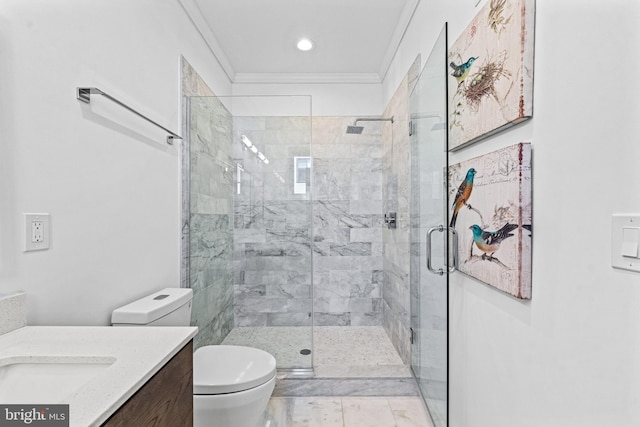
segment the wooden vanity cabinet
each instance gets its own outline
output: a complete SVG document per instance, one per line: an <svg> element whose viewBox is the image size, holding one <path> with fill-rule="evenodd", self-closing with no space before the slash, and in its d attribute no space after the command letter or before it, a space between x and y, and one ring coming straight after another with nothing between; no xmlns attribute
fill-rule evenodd
<svg viewBox="0 0 640 427"><path fill-rule="evenodd" d="M102 426L107 427L193 427L193 342L190 341L158 372L110 417Z"/></svg>

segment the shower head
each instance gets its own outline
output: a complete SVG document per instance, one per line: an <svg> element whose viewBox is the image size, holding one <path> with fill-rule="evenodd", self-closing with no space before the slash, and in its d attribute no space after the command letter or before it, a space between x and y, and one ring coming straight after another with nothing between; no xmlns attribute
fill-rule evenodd
<svg viewBox="0 0 640 427"><path fill-rule="evenodd" d="M362 134L364 127L362 126L348 126L347 129L346 133L349 134Z"/></svg>
<svg viewBox="0 0 640 427"><path fill-rule="evenodd" d="M362 126L357 126L358 122L363 121L389 121L394 124L394 118L393 116L389 118L357 118L352 126L348 126L347 129L346 133L349 134L362 134L364 127Z"/></svg>

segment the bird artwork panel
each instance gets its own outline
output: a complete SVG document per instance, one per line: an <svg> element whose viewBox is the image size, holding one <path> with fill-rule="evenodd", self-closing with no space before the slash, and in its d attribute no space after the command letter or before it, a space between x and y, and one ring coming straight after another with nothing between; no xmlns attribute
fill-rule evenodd
<svg viewBox="0 0 640 427"><path fill-rule="evenodd" d="M500 290L521 299L531 299L531 252L533 232L532 221L531 174L531 144L519 143L448 167L448 190L451 203L449 213L450 219L449 226L456 230L458 237L458 270Z"/></svg>
<svg viewBox="0 0 640 427"><path fill-rule="evenodd" d="M535 0L490 0L480 11L448 51L449 150L456 150L530 118L533 113L534 14Z"/></svg>

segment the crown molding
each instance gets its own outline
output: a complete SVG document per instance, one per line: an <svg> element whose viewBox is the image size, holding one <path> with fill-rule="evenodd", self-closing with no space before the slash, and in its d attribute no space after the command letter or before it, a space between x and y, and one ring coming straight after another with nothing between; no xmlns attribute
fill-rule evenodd
<svg viewBox="0 0 640 427"><path fill-rule="evenodd" d="M236 73L233 83L236 84L379 84L382 82L378 73Z"/></svg>
<svg viewBox="0 0 640 427"><path fill-rule="evenodd" d="M196 29L200 34L206 44L222 68L231 83L233 83L235 79L236 73L218 40L204 18L200 9L194 0L178 0L187 15Z"/></svg>
<svg viewBox="0 0 640 427"><path fill-rule="evenodd" d="M407 0L398 20L398 22L392 35L384 57L378 74L381 81L385 79L394 58L398 50L411 21L420 2L420 0Z"/></svg>

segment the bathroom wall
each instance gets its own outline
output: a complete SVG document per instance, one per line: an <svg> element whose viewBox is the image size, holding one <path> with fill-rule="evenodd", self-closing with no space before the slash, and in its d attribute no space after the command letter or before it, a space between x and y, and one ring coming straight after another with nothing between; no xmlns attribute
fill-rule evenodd
<svg viewBox="0 0 640 427"><path fill-rule="evenodd" d="M199 332L194 341L195 348L205 345L220 344L233 327L233 200L234 170L232 166L232 115L186 59L182 58L183 89L185 112L185 133L187 137L182 146L183 174L183 243L182 274L183 286L193 288L192 325L199 327Z"/></svg>
<svg viewBox="0 0 640 427"><path fill-rule="evenodd" d="M382 257L383 253L382 234L382 149L381 132L385 122L359 122L364 129L361 135L346 133L347 126L352 125L356 117L313 117L313 212L315 324L319 326L361 326L380 325L382 320Z"/></svg>
<svg viewBox="0 0 640 427"><path fill-rule="evenodd" d="M409 119L409 98L420 71L420 57L418 57L411 66L407 74L401 82L382 115L395 118L394 126L385 126L382 134L383 148L383 213L397 212L397 225L395 229L383 228L384 255L383 318L383 325L396 349L405 363L410 361L410 264L410 202Z"/></svg>
<svg viewBox="0 0 640 427"><path fill-rule="evenodd" d="M316 117L357 116L378 116L384 108L382 92L382 85L378 83L331 83L330 76L327 81L315 83L233 83L233 96L280 95L303 95L312 97L312 113Z"/></svg>
<svg viewBox="0 0 640 427"><path fill-rule="evenodd" d="M533 295L531 301L520 301L459 273L451 275L449 329L450 351L450 425L454 427L594 427L604 425L624 427L640 426L640 358L638 340L640 333L640 275L611 268L611 213L640 213L640 198L629 196L640 184L637 168L640 150L636 137L640 132L638 95L640 83L629 74L640 61L634 53L640 46L640 3L621 0L606 2L569 0L558 2L538 1L536 15L534 119L450 155L452 164L521 141L533 142L533 219L536 229L533 248ZM449 41L450 45L477 13L474 0L438 0L420 3L384 83L385 102L391 99L418 52L426 59L445 21L450 23ZM579 64L571 73L565 73L569 64Z"/></svg>
<svg viewBox="0 0 640 427"><path fill-rule="evenodd" d="M310 326L312 302L311 281L311 204L309 186L304 184L298 193L294 192L294 157L308 157L310 153L311 131L311 118L307 116L276 117L272 116L234 116L233 121L233 151L236 185L234 189L234 248L235 258L234 299L235 326ZM269 163L265 164L240 141L243 134L267 157Z"/></svg>
<svg viewBox="0 0 640 427"><path fill-rule="evenodd" d="M96 86L137 109L173 131L180 132L181 111L179 54L184 55L218 94L231 93L231 83L176 0L156 0L92 2L80 0L3 0L0 4L0 125L2 131L0 163L0 292L25 291L27 296L28 325L107 325L113 308L164 287L180 285L180 141L170 147L164 142L167 134L100 96L92 97L91 105L81 104L75 97L76 86ZM23 247L25 225L23 216L26 212L51 213L51 249L25 253Z"/></svg>

